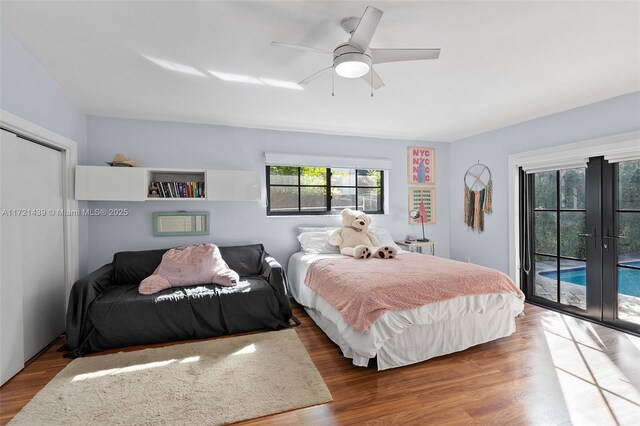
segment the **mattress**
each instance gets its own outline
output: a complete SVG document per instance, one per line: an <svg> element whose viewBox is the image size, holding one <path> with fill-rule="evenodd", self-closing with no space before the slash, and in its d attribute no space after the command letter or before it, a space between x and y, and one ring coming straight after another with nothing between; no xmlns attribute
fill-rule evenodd
<svg viewBox="0 0 640 426"><path fill-rule="evenodd" d="M473 345L487 341L510 334L515 331L515 316L522 312L524 299L513 294L489 294L460 297L451 300L429 304L413 309L401 311L388 311L375 321L366 333L359 333L349 326L338 311L320 296L303 283L308 269L313 262L320 259L343 256L339 254L308 254L299 251L290 257L288 269L288 283L290 293L298 303L303 306L314 320L341 349L345 356L352 359L354 364L360 366L367 366L370 359L378 356L378 366L380 370L380 354L393 354L400 359L407 356L392 345L401 340L404 346L418 348L424 345L424 339L431 330L438 330L438 334L452 331L452 327L466 327L466 343L461 341L453 342L449 339L440 339L440 343L443 347L434 351L432 356L425 357L425 353L407 357L416 362L430 357L463 349ZM407 365L406 360L397 359L395 364L393 359L387 359L388 367ZM397 256L403 256L402 250ZM457 333L448 333L453 336Z"/></svg>

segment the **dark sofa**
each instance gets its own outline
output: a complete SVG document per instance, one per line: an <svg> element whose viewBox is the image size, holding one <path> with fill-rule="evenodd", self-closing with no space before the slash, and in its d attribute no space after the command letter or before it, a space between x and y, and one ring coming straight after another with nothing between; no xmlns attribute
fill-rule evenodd
<svg viewBox="0 0 640 426"><path fill-rule="evenodd" d="M112 263L103 266L75 283L71 291L67 314L66 345L71 357L115 347L218 336L260 329L276 329L288 326L291 315L291 308L288 300L285 272L276 260L267 253L261 244L219 248L223 258L241 277L241 282L231 288L211 284L171 288L152 295L140 295L137 290L139 283L153 272L159 264L166 249L143 251L120 252L115 254Z"/></svg>

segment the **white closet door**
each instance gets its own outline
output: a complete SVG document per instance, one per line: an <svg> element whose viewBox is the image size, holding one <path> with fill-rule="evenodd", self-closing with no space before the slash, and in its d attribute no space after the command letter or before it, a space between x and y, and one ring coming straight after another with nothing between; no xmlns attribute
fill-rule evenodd
<svg viewBox="0 0 640 426"><path fill-rule="evenodd" d="M16 192L21 208L47 210L47 215L28 215L20 218L21 226L21 238L19 245L21 252L23 298L24 360L30 359L63 332L65 327L65 266L64 227L63 215L51 214L51 211L61 211L63 207L62 162L62 152L22 139L18 137L17 157L13 169L13 184L20 188Z"/></svg>
<svg viewBox="0 0 640 426"><path fill-rule="evenodd" d="M2 131L0 149L0 345L1 384L5 382L21 369L26 361L35 355L64 331L65 321L65 257L63 216L57 213L63 209L63 194L62 175L63 157L61 152L18 137L11 133Z"/></svg>
<svg viewBox="0 0 640 426"><path fill-rule="evenodd" d="M0 279L0 384L3 384L24 367L23 320L22 272L20 243L21 237L21 225L19 217L9 215L10 210L18 207L15 203L19 200L15 193L19 190L9 171L13 169L13 163L17 156L17 136L0 129Z"/></svg>

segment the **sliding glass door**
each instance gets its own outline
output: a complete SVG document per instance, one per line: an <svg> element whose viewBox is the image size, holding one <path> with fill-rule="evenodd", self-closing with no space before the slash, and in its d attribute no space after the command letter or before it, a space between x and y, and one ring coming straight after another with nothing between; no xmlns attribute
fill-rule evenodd
<svg viewBox="0 0 640 426"><path fill-rule="evenodd" d="M521 175L521 231L523 255L521 276L529 301L635 331L640 331L640 161L628 161L612 164L600 157L590 159L587 167L545 171Z"/></svg>

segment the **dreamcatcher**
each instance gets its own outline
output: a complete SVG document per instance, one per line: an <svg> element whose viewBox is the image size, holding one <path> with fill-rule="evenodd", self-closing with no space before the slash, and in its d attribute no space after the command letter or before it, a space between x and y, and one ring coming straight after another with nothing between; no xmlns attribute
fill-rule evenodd
<svg viewBox="0 0 640 426"><path fill-rule="evenodd" d="M472 230L480 232L484 231L484 213L492 213L492 184L491 173L488 167L478 161L478 163L468 168L464 177L465 190L464 199L464 211L465 222Z"/></svg>

